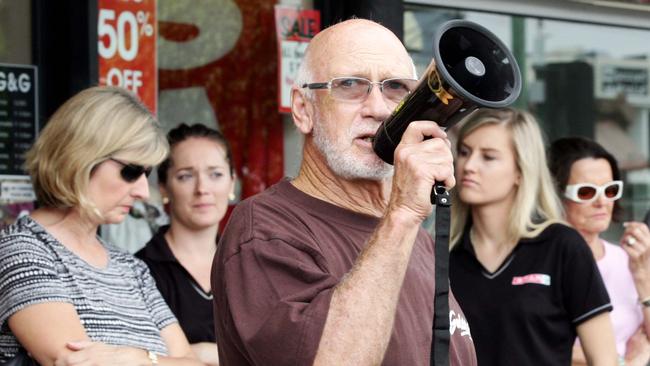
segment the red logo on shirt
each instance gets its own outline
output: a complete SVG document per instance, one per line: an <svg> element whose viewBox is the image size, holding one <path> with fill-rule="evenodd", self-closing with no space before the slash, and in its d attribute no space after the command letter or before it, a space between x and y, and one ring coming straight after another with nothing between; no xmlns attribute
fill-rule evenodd
<svg viewBox="0 0 650 366"><path fill-rule="evenodd" d="M529 274L524 276L517 276L513 277L512 281L512 285L537 284L545 285L550 287L551 280L550 276L546 274Z"/></svg>

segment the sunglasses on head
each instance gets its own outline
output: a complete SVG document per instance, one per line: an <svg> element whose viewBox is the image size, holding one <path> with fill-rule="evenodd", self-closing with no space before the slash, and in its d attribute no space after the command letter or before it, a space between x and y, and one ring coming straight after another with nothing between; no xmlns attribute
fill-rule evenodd
<svg viewBox="0 0 650 366"><path fill-rule="evenodd" d="M587 183L580 183L566 186L565 193L565 197L577 203L589 203L595 201L599 196L603 196L607 201L615 201L622 197L623 189L623 181L617 180L605 184L601 186L599 186Z"/></svg>
<svg viewBox="0 0 650 366"><path fill-rule="evenodd" d="M132 183L138 180L143 174L147 177L149 176L152 170L152 167L146 167L139 165L126 163L117 159L113 158L109 158L109 160L113 161L123 166L121 170L120 169L120 174L123 180L129 183Z"/></svg>

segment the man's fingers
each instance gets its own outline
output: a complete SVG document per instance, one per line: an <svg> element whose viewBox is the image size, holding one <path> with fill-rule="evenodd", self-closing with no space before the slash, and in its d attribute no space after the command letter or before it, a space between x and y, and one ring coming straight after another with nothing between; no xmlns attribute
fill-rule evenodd
<svg viewBox="0 0 650 366"><path fill-rule="evenodd" d="M418 143L422 141L427 138L440 138L447 139L447 133L433 121L414 121L409 124L402 137L401 143L405 144L409 144Z"/></svg>

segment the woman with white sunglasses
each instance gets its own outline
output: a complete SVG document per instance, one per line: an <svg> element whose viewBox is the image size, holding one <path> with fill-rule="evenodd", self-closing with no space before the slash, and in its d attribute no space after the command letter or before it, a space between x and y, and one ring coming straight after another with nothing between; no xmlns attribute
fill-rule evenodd
<svg viewBox="0 0 650 366"><path fill-rule="evenodd" d="M650 332L650 232L646 224L639 222L624 222L625 230L620 241L620 246L608 242L599 236L609 227L612 218L617 219L622 213L617 201L623 194L623 184L617 162L614 157L596 142L582 137L569 137L557 140L551 146L549 152L549 166L564 205L566 220L578 230L588 244L599 268L612 302L613 310L611 314L617 345L617 350L624 365L646 365L650 357L650 344L647 336ZM575 344L573 358L573 365L585 365L583 352L579 344Z"/></svg>

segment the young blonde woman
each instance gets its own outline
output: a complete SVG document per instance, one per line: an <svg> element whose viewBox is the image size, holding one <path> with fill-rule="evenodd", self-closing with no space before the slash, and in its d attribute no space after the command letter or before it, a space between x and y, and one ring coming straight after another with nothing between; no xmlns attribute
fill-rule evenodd
<svg viewBox="0 0 650 366"><path fill-rule="evenodd" d="M462 125L459 133L455 171L457 180L452 215L450 266L451 287L468 320L477 352L478 363L483 366L524 365L570 366L572 346L577 334L582 342L590 365L615 365L617 360L609 314L612 307L597 269L580 235L574 230L560 223L560 207L546 164L545 153L540 129L532 116L525 112L512 109L493 110L485 109L476 112Z"/></svg>
<svg viewBox="0 0 650 366"><path fill-rule="evenodd" d="M0 363L10 360L23 348L41 365L199 365L178 323L161 296L145 264L132 256L101 240L97 235L98 225L116 223L123 220L136 200L148 198L147 175L153 166L163 160L169 150L164 136L153 116L131 93L116 87L95 87L80 92L65 103L56 111L27 155L26 163L40 207L29 216L23 217L0 233Z"/></svg>

